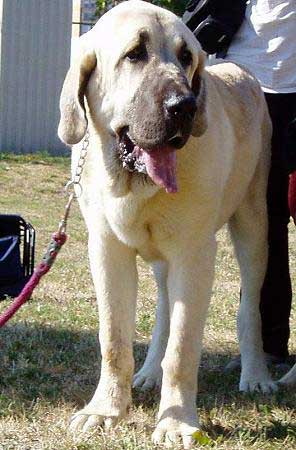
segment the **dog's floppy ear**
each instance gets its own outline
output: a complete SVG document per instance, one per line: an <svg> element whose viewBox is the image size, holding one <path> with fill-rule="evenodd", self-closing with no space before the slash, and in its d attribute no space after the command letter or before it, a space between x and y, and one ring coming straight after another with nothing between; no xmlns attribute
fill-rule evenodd
<svg viewBox="0 0 296 450"><path fill-rule="evenodd" d="M71 65L64 82L60 99L60 108L61 116L58 131L58 135L63 142L69 145L73 145L79 142L85 135L87 127L87 121L84 101L84 96L86 87L92 72L95 68L97 63L96 56L94 50L85 45L81 46L79 55Z"/></svg>
<svg viewBox="0 0 296 450"><path fill-rule="evenodd" d="M201 136L206 130L208 126L207 116L206 99L206 84L203 76L203 72L205 64L206 58L205 53L202 51L200 54L198 66L193 76L192 83L192 90L196 97L197 105L197 109L194 120L191 134L196 137Z"/></svg>

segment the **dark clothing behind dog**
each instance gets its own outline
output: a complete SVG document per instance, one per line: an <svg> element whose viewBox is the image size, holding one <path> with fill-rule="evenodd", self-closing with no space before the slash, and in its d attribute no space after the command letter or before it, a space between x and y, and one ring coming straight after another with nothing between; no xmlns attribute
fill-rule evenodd
<svg viewBox="0 0 296 450"><path fill-rule="evenodd" d="M266 93L265 95L273 125L272 150L272 160L269 178L267 198L269 222L269 255L267 273L262 290L260 307L262 319L262 329L264 348L265 352L281 357L288 356L289 322L292 296L291 283L289 271L288 242L288 225L290 218L290 213L288 205L288 196L289 178L283 143L288 144L285 133L288 125L296 115L296 93L282 94L274 94Z"/></svg>
<svg viewBox="0 0 296 450"><path fill-rule="evenodd" d="M233 37L239 28L244 18L246 7L246 0L191 0L187 5L183 18L184 23L192 30L197 39L201 44L203 49L209 54L216 54L225 55Z"/></svg>
<svg viewBox="0 0 296 450"><path fill-rule="evenodd" d="M260 312L261 310L263 344L265 352L284 359L288 354L289 323L292 295L289 268L288 245L288 225L290 218L288 202L289 173L296 169L296 130L295 122L291 123L296 118L296 76L292 75L291 64L296 58L295 52L291 56L291 48L288 44L284 49L286 53L280 55L285 64L283 82L279 76L278 67L275 68L275 82L269 85L268 73L273 73L274 68L268 65L275 63L273 54L268 52L270 33L283 38L283 42L288 42L289 36L282 36L277 33L277 24L283 21L283 17L278 18L271 4L267 10L262 23L263 11L268 6L259 0L249 2L246 17L239 31L235 36L235 45L232 47L232 39L239 23L244 19L246 1L229 2L226 15L216 17L217 10L214 5L223 5L219 0L204 1L196 0L191 2L191 16L197 11L200 19L200 9L205 11L207 6L208 19L202 18L200 23L188 16L184 15L185 21L197 37L205 51L211 54L215 53L221 57L221 51L232 60L245 65L258 77L264 91L273 125L271 172L269 177L267 197L269 224L269 255L267 272L261 295ZM220 29L229 30L229 20L234 15L234 26L225 41L226 45L221 49L221 42L216 32L217 27L214 19L212 35L210 18L218 19ZM287 13L284 18L289 28L293 29L292 20L296 18L292 3L287 2L282 8L287 8ZM272 28L264 28L268 12L271 18ZM259 42L260 37L264 39L268 45L264 48L265 41ZM276 51L283 52L280 44ZM251 57L253 50L255 58ZM208 21L207 26L202 27ZM289 59L285 59L287 54Z"/></svg>

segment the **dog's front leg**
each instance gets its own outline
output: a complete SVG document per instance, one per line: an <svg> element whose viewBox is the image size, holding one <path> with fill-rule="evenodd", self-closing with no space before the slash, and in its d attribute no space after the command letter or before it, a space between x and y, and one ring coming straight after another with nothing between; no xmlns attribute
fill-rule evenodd
<svg viewBox="0 0 296 450"><path fill-rule="evenodd" d="M86 431L90 428L99 425L114 426L126 413L131 400L131 384L134 367L132 345L134 330L137 281L136 256L134 251L123 244L113 235L104 235L102 239L98 238L95 234L90 233L89 246L90 263L98 301L100 324L99 336L102 356L101 373L99 384L91 401L86 407L74 415L70 426L72 431Z"/></svg>
<svg viewBox="0 0 296 450"><path fill-rule="evenodd" d="M214 270L214 262L216 250L216 244L214 237L200 248L196 248L194 254L192 247L184 248L169 262L168 283L168 288L170 307L170 333L165 356L162 363L163 377L160 406L157 427L153 435L154 443L160 443L164 440L167 444L172 445L181 439L185 448L190 448L194 441L192 435L199 427L196 409L197 375L202 345L203 331L210 299Z"/></svg>
<svg viewBox="0 0 296 450"><path fill-rule="evenodd" d="M167 288L167 263L162 261L154 264L153 269L158 289L158 298L156 314L156 323L153 330L152 339L146 359L142 368L135 374L134 379L133 386L142 390L146 390L161 386L162 374L161 363L164 356L167 344L169 332L169 304Z"/></svg>

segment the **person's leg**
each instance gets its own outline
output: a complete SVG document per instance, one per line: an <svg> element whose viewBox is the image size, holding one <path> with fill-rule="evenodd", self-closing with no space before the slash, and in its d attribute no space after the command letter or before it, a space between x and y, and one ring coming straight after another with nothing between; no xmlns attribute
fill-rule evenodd
<svg viewBox="0 0 296 450"><path fill-rule="evenodd" d="M260 308L262 320L262 332L264 352L284 359L288 355L289 323L292 296L288 252L288 226L290 215L288 205L288 183L289 179L284 160L284 140L286 127L295 115L296 94L266 94L266 99L273 125L272 150L272 157L267 196L269 227L269 252L267 272L261 293L261 299Z"/></svg>

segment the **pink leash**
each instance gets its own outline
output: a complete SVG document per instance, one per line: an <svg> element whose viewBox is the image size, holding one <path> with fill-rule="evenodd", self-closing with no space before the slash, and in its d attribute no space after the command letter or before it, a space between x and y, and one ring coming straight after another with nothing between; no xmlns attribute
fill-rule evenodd
<svg viewBox="0 0 296 450"><path fill-rule="evenodd" d="M41 262L39 264L26 284L19 295L5 311L0 316L0 328L16 313L21 306L29 300L35 288L39 283L40 279L50 270L61 248L67 239L66 230L67 222L72 202L75 197L74 191L73 193L69 194L69 198L65 210L64 215L59 225L58 231L54 233ZM69 187L74 187L75 182L68 183Z"/></svg>
<svg viewBox="0 0 296 450"><path fill-rule="evenodd" d="M61 248L67 239L66 228L71 205L74 198L78 198L82 194L81 178L87 154L89 143L89 132L87 131L83 141L77 166L76 171L72 179L66 184L66 191L69 196L63 217L59 225L58 231L54 233L42 260L39 264L19 295L7 309L0 316L0 328L16 313L21 306L29 300L35 288L39 283L40 279L50 270Z"/></svg>

